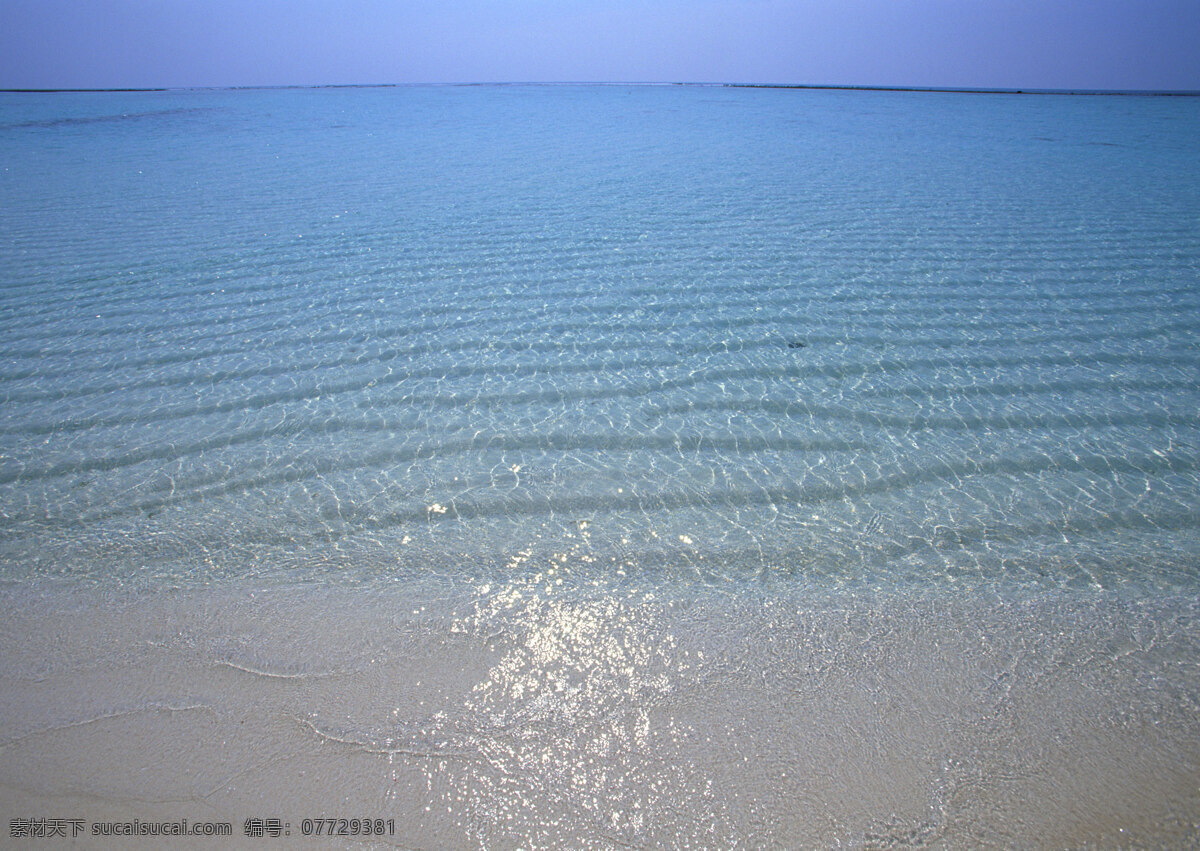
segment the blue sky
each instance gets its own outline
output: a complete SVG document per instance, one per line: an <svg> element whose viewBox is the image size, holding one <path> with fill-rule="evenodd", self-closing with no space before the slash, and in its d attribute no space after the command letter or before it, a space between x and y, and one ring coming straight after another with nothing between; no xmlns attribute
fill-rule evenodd
<svg viewBox="0 0 1200 851"><path fill-rule="evenodd" d="M687 81L854 85L1102 89L1200 89L1200 0L646 0L0 0L0 88L207 86L317 84L534 81Z"/></svg>

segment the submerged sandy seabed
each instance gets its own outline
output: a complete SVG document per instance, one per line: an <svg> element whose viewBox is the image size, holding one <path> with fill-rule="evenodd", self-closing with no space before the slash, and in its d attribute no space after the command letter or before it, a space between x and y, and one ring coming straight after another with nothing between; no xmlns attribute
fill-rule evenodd
<svg viewBox="0 0 1200 851"><path fill-rule="evenodd" d="M1193 599L1122 600L1114 596L1049 594L1014 600L978 595L729 595L708 591L670 599L639 589L574 591L521 583L423 591L310 586L159 591L135 594L14 586L0 592L0 808L3 817L122 821L230 821L234 846L300 845L304 818L392 819L395 835L308 839L310 847L497 848L538 847L780 847L1177 845L1200 840L1200 603ZM290 837L246 838L245 820L279 818ZM172 847L228 847L231 840L174 838ZM83 847L129 847L129 840L84 837Z"/></svg>

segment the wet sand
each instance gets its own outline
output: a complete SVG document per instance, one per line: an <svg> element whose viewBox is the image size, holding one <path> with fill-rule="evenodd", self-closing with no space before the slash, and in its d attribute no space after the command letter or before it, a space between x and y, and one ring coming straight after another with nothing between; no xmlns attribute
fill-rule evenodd
<svg viewBox="0 0 1200 851"><path fill-rule="evenodd" d="M533 847L951 847L1182 846L1200 839L1200 602L1186 598L1123 600L1115 594L1041 594L1011 601L988 595L724 594L706 590L671 599L642 588L574 590L521 582L454 588L240 587L124 593L51 586L9 586L0 596L0 812L7 818L82 819L85 832L100 821L226 821L233 839L171 839L172 848L303 846L303 819L357 818L394 821L394 836L308 838L307 847L498 848ZM287 837L245 837L246 819L281 819ZM78 847L129 847L130 839L84 836Z"/></svg>

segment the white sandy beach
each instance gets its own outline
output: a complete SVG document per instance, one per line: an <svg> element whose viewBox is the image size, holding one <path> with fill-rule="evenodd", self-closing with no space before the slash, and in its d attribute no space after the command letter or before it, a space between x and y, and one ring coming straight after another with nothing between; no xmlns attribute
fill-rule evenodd
<svg viewBox="0 0 1200 851"><path fill-rule="evenodd" d="M1015 602L990 598L825 596L743 600L710 592L671 602L642 591L571 594L521 583L452 593L322 587L159 591L135 595L14 586L0 596L0 810L8 819L82 819L78 847L150 847L157 839L100 838L86 834L98 822L229 822L233 839L193 838L171 847L293 847L306 818L386 819L385 836L308 838L309 847L493 848L540 847L980 847L1179 846L1196 840L1200 771L1200 628L1195 601L1122 602L1114 597L1046 595ZM246 837L247 819L280 819L288 836Z"/></svg>

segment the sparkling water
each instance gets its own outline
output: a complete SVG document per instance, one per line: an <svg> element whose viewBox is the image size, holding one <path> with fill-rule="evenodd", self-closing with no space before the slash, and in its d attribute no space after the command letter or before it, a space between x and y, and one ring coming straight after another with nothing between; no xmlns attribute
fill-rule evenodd
<svg viewBox="0 0 1200 851"><path fill-rule="evenodd" d="M1192 847L1200 836L1200 99L607 85L0 94L0 812L107 821L280 817L295 829L316 817L392 819L404 847Z"/></svg>
<svg viewBox="0 0 1200 851"><path fill-rule="evenodd" d="M0 553L5 577L60 574L119 581L322 577L332 568L356 578L502 574L548 557L592 581L654 571L663 581L831 583L893 587L962 584L1196 589L1200 542L1200 103L1196 99L772 90L705 87L535 86L2 95L0 266Z"/></svg>

